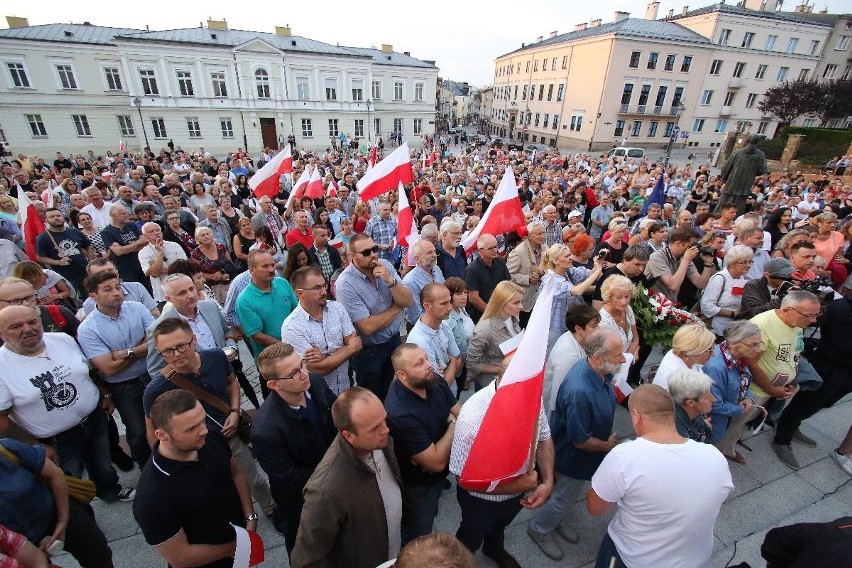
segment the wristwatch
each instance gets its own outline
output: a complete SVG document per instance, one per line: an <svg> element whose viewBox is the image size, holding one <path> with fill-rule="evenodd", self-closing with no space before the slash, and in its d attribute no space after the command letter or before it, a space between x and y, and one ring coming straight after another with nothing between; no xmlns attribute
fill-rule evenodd
<svg viewBox="0 0 852 568"><path fill-rule="evenodd" d="M257 521L259 517L257 513L255 511L251 514L244 518L246 522Z"/></svg>
<svg viewBox="0 0 852 568"><path fill-rule="evenodd" d="M386 286L390 289L394 288L398 283L398 281L394 280L392 284Z"/></svg>
<svg viewBox="0 0 852 568"><path fill-rule="evenodd" d="M136 358L136 355L134 351L130 348L128 348L127 351L126 355L126 359L132 359Z"/></svg>

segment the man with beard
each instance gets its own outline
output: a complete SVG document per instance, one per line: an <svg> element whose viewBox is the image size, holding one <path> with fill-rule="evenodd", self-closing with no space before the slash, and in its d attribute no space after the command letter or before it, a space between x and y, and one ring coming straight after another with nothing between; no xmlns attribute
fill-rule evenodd
<svg viewBox="0 0 852 568"><path fill-rule="evenodd" d="M92 255L88 239L78 230L72 227L66 227L65 219L60 210L55 208L48 208L45 213L47 224L45 232L36 237L36 250L38 262L51 267L72 283L79 297L86 297L83 281L86 276L86 267Z"/></svg>
<svg viewBox="0 0 852 568"><path fill-rule="evenodd" d="M600 329L590 335L585 343L586 358L578 362L565 377L558 391L556 407L552 416L552 434L557 456L555 469L559 474L550 499L528 527L528 534L546 556L554 560L562 560L564 553L552 534L554 530L567 542L575 545L579 540L579 534L568 522L573 507L586 481L590 479L606 456L618 443L618 436L612 432L616 403L615 391L611 383L613 375L625 361L621 338L612 330Z"/></svg>
<svg viewBox="0 0 852 568"><path fill-rule="evenodd" d="M446 382L435 373L424 349L412 343L406 343L395 349L392 358L396 380L392 383L385 401L387 420L403 482L403 502L402 535L403 543L432 532L434 519L438 510L438 503L448 471L448 464L455 427L455 420L461 408Z"/></svg>
<svg viewBox="0 0 852 568"><path fill-rule="evenodd" d="M410 326L415 325L423 311L420 301L420 293L428 283L444 283L444 278L441 269L437 267L437 255L435 246L429 241L424 238L416 241L412 248L415 264L414 268L406 274L402 283L411 291L413 303L407 312L407 321Z"/></svg>
<svg viewBox="0 0 852 568"><path fill-rule="evenodd" d="M440 242L436 245L437 259L437 264L445 278L456 277L464 279L465 272L467 265L467 258L464 249L460 245L461 238L463 233L461 225L449 218L445 218L440 227Z"/></svg>

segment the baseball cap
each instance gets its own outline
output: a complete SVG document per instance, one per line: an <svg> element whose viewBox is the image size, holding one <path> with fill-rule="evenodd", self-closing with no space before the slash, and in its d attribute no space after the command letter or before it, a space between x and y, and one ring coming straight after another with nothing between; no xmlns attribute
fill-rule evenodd
<svg viewBox="0 0 852 568"><path fill-rule="evenodd" d="M574 217L579 217L583 215L578 211L576 210L573 211L568 214L568 219L570 219Z"/></svg>
<svg viewBox="0 0 852 568"><path fill-rule="evenodd" d="M772 258L765 264L764 271L774 278L791 278L794 272L794 268L792 264L789 260L782 258Z"/></svg>

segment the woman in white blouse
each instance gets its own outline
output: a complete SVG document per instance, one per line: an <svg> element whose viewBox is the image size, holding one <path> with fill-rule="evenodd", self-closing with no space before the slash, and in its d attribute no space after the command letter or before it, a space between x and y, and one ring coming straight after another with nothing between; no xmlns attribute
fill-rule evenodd
<svg viewBox="0 0 852 568"><path fill-rule="evenodd" d="M634 285L627 277L620 275L611 275L601 284L601 295L604 302L600 309L600 327L610 329L618 333L622 340L624 352L632 354L634 362L638 357L639 343L639 336L634 314L630 305L634 291Z"/></svg>
<svg viewBox="0 0 852 568"><path fill-rule="evenodd" d="M683 326L676 332L673 338L673 346L664 356L653 379L653 384L668 389L668 380L677 370L690 369L702 370L703 365L707 363L712 354L715 343L715 335L702 324L692 323Z"/></svg>
<svg viewBox="0 0 852 568"><path fill-rule="evenodd" d="M745 245L735 245L725 254L725 268L710 278L701 297L701 310L704 316L712 318L712 325L713 331L718 337L722 337L726 329L740 312L743 288L748 281L744 278L753 261L753 251Z"/></svg>
<svg viewBox="0 0 852 568"><path fill-rule="evenodd" d="M467 368L477 390L487 385L505 369L503 363L504 357L500 345L520 333L519 315L523 305L523 289L518 285L510 281L502 281L495 288L479 321L476 326L468 344Z"/></svg>

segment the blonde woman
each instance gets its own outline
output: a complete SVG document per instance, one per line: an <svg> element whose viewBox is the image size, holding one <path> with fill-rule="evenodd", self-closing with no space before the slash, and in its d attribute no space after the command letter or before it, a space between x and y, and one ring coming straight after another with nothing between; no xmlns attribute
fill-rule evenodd
<svg viewBox="0 0 852 568"><path fill-rule="evenodd" d="M589 291L602 273L602 266L599 258L594 258L594 267L591 271L582 267L572 268L571 249L562 244L554 244L543 253L539 272L543 273L539 290L543 289L552 280L556 281L550 321L547 352L549 353L553 346L559 338L567 329L565 321L565 317L568 310L573 304L583 302L582 295ZM571 282L583 278L581 282L575 285Z"/></svg>
<svg viewBox="0 0 852 568"><path fill-rule="evenodd" d="M502 281L495 288L478 323L475 328L468 344L468 352L467 363L469 375L473 379L476 391L487 385L502 372L504 356L499 345L520 333L519 316L523 306L523 289L518 285L510 281Z"/></svg>
<svg viewBox="0 0 852 568"><path fill-rule="evenodd" d="M639 337L635 316L630 305L634 291L634 285L627 277L620 275L611 275L601 284L601 293L603 304L600 309L601 320L599 327L610 329L618 333L622 340L624 352L632 354L634 362L638 359Z"/></svg>
<svg viewBox="0 0 852 568"><path fill-rule="evenodd" d="M716 338L713 332L702 324L693 323L682 326L673 336L673 346L664 356L653 379L653 383L667 389L669 378L677 371L683 369L694 369L701 370L710 358L713 352Z"/></svg>

